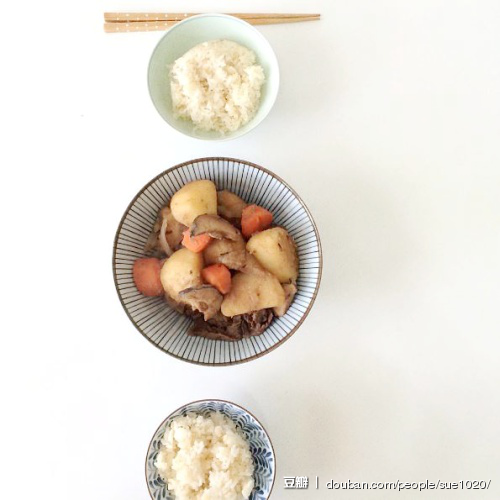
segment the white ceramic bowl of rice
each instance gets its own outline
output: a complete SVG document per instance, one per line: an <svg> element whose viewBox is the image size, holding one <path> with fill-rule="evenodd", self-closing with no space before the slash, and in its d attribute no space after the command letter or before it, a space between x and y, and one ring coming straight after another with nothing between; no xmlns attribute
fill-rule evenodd
<svg viewBox="0 0 500 500"><path fill-rule="evenodd" d="M279 69L277 59L271 46L258 30L243 20L223 14L204 14L188 18L170 28L158 43L151 57L148 70L148 85L151 98L158 112L167 123L178 131L191 137L206 140L227 140L239 137L253 129L267 116L275 102L279 87ZM200 98L199 81L209 79L214 99ZM231 75L235 70L245 77L231 83ZM228 72L220 62L223 52L230 66ZM230 95L225 104L220 102L220 94Z"/></svg>

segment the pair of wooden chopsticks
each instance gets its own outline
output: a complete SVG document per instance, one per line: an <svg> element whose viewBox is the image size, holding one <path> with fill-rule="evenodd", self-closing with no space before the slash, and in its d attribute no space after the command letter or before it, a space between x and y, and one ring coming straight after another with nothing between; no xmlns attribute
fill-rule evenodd
<svg viewBox="0 0 500 500"><path fill-rule="evenodd" d="M104 27L105 32L110 33L159 31L168 29L177 23L189 17L196 15L195 13L175 13L171 14L163 13L142 13L120 12L108 12L103 14L105 22ZM233 13L232 16L240 18L253 25L261 25L290 23L320 20L320 14L289 14Z"/></svg>

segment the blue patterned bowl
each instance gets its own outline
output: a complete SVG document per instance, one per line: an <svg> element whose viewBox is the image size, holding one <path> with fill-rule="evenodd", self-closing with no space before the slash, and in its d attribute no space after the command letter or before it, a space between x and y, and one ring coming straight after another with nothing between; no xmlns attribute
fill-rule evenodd
<svg viewBox="0 0 500 500"><path fill-rule="evenodd" d="M253 415L243 408L233 403L221 400L202 400L187 404L176 410L163 421L155 432L148 449L146 459L146 478L149 492L152 500L174 500L174 496L167 488L166 482L160 477L154 464L160 448L161 441L167 428L175 417L184 416L188 413L194 413L206 416L215 411L219 412L232 420L242 432L249 443L255 466L254 475L255 486L249 500L266 500L271 494L276 474L275 454L269 437L263 427Z"/></svg>
<svg viewBox="0 0 500 500"><path fill-rule="evenodd" d="M292 336L306 318L312 307L319 289L322 267L322 255L319 234L311 214L297 193L283 180L264 168L246 161L227 158L201 158L172 167L159 175L144 186L130 204L122 218L116 234L113 253L113 271L116 288L121 302L130 319L143 336L158 348L175 357L195 364L215 366L233 365L258 358L272 351ZM249 204L255 203L271 211L275 217L276 224L285 227L297 244L299 263L298 291L290 307L284 316L275 319L262 335L231 342L187 335L193 320L173 309L160 297L145 297L134 286L132 273L134 260L144 256L144 247L155 222L158 212L171 198L175 192L188 182L200 179L210 179L221 189L227 189L242 197Z"/></svg>

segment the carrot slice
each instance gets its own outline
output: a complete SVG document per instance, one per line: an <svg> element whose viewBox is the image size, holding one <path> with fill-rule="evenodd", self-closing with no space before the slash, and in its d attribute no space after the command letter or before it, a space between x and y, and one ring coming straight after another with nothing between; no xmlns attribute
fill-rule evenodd
<svg viewBox="0 0 500 500"><path fill-rule="evenodd" d="M193 252L198 253L202 252L209 244L212 239L208 234L202 234L195 236L190 236L190 230L188 229L183 232L183 236L182 245Z"/></svg>
<svg viewBox="0 0 500 500"><path fill-rule="evenodd" d="M253 234L263 230L269 228L273 220L273 216L271 212L257 205L249 205L243 209L241 221L242 232L245 237L248 238Z"/></svg>
<svg viewBox="0 0 500 500"><path fill-rule="evenodd" d="M204 280L208 283L216 288L221 294L226 294L230 291L231 287L231 274L229 270L225 265L221 264L214 264L204 268L201 273Z"/></svg>
<svg viewBox="0 0 500 500"><path fill-rule="evenodd" d="M162 264L158 258L140 258L135 261L133 267L133 278L138 291L147 296L159 296L163 295L164 291L160 278L160 273Z"/></svg>

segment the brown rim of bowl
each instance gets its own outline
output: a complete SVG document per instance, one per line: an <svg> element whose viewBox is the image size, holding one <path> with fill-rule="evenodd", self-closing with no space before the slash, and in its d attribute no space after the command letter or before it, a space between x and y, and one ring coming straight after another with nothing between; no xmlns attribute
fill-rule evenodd
<svg viewBox="0 0 500 500"><path fill-rule="evenodd" d="M158 431L172 415L188 405L206 402L218 402L232 405L242 410L250 415L260 426L262 428L268 439L274 456L274 473L270 491L267 498L270 498L272 494L276 478L277 463L275 450L270 436L266 429L258 419L252 413L242 406L230 401L219 399L203 399L199 400L196 400L185 404L172 411L159 425L154 432L147 449L145 464L145 476L148 492L152 500L154 500L149 487L147 472L147 464L149 453L154 437Z"/></svg>
<svg viewBox="0 0 500 500"><path fill-rule="evenodd" d="M158 349L167 354L179 360L197 365L218 367L227 366L231 366L248 362L261 357L271 352L291 337L299 328L305 320L309 313L316 299L319 289L321 281L323 266L323 259L321 243L318 229L310 211L302 199L292 187L279 176L267 169L254 163L248 161L227 157L205 157L184 162L163 171L147 183L136 195L128 205L121 219L114 238L112 262L113 276L116 290L121 304L131 322L140 333L145 338ZM318 245L319 261L318 278L314 292L308 307L295 327L283 338L264 351L250 357L240 360L221 363L210 363L199 361L189 360L167 351L153 342L141 329L129 313L120 294L116 273L116 264L115 257L117 249L118 238L125 219L129 211L137 199L142 195L145 190L165 174L185 167L190 165L208 161L223 161L234 162L244 164L260 170L269 175L281 183L292 192L294 196L301 204L308 215L313 227Z"/></svg>

